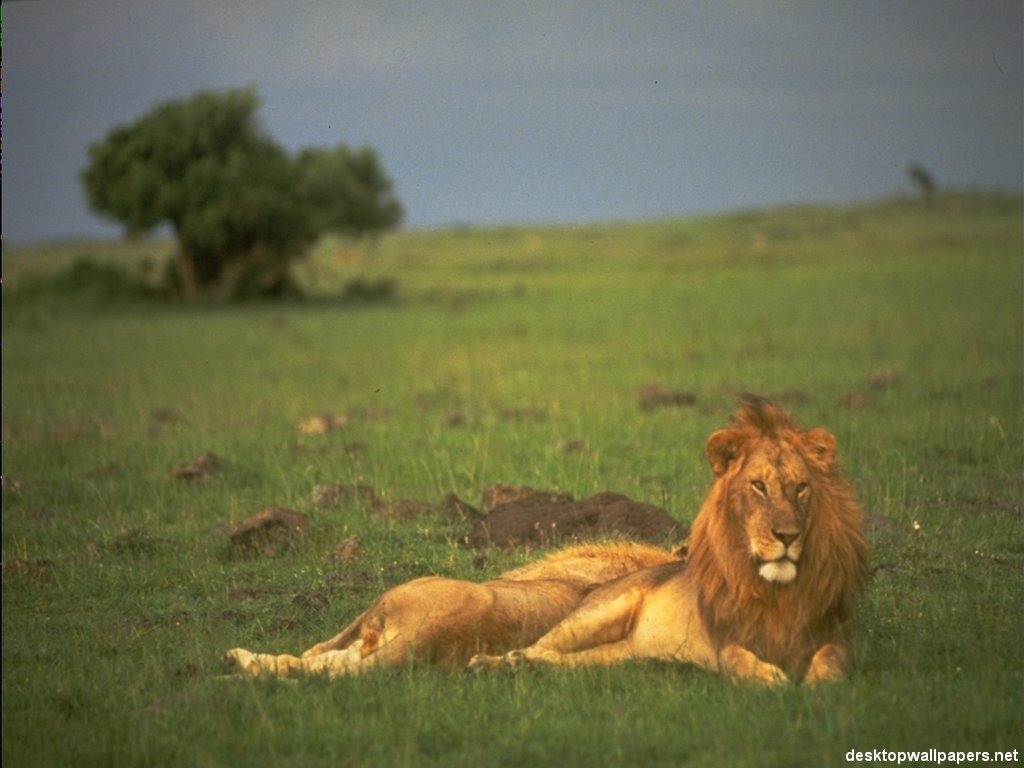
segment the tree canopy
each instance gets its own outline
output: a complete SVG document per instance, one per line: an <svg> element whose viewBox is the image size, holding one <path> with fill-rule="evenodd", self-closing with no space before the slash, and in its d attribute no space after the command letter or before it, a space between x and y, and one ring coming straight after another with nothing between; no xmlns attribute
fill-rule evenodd
<svg viewBox="0 0 1024 768"><path fill-rule="evenodd" d="M164 223L170 224L179 244L173 279L174 290L186 297L212 293L229 296L278 294L287 286L288 268L323 231L356 235L376 233L396 226L402 219L402 207L372 147L353 149L341 144L333 149L307 148L292 156L262 131L255 116L260 100L253 89L218 92L202 91L189 98L161 104L131 124L114 128L105 138L89 147L89 162L81 177L91 209L124 225L129 234L143 234Z"/></svg>

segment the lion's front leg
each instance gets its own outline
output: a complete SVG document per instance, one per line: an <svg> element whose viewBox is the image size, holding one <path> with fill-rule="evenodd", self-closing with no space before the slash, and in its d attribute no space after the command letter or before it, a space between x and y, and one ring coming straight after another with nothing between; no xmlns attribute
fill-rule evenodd
<svg viewBox="0 0 1024 768"><path fill-rule="evenodd" d="M849 650L844 646L833 643L828 643L819 648L812 658L808 671L803 681L809 685L815 685L826 682L836 682L844 679L846 670L849 666L850 658Z"/></svg>
<svg viewBox="0 0 1024 768"><path fill-rule="evenodd" d="M749 681L771 686L785 684L789 680L781 668L773 664L763 661L750 651L737 644L729 644L719 652L719 669L736 681Z"/></svg>

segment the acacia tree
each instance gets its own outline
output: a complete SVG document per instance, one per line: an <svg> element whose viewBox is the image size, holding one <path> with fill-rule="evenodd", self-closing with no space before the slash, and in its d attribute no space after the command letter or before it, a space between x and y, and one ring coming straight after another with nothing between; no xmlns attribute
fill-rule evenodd
<svg viewBox="0 0 1024 768"><path fill-rule="evenodd" d="M129 125L116 127L101 141L92 145L82 179L89 205L99 213L123 224L130 234L141 234L168 222L179 242L171 287L184 298L207 294L234 296L280 294L288 284L288 267L322 231L333 230L355 235L382 231L399 224L403 211L372 148L353 150L341 145L333 150L307 149L292 157L261 130L254 116L260 100L252 89L219 92L202 91L191 98L164 103Z"/></svg>
<svg viewBox="0 0 1024 768"><path fill-rule="evenodd" d="M354 151L341 144L332 150L304 149L297 156L296 165L298 173L297 189L305 208L311 216L313 228L318 231L334 231L349 234L380 231L390 228L402 219L402 207L393 195L391 182L382 172L375 152L370 147L362 147Z"/></svg>

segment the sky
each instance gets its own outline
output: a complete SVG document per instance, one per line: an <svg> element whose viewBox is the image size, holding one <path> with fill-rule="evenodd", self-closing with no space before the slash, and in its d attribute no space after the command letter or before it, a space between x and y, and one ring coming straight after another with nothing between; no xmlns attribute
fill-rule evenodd
<svg viewBox="0 0 1024 768"><path fill-rule="evenodd" d="M603 221L689 215L802 202L846 202L914 192L905 172L909 162L922 163L941 186L1021 190L1024 171L1024 25L1021 0L696 1L614 0L435 0L424 2L318 0L290 3L274 0L4 0L3 13L2 236L10 244L73 236L117 236L121 228L88 212L78 179L90 144L162 102L202 90L255 86L262 99L259 118L265 130L286 148L372 145L406 208L406 227Z"/></svg>

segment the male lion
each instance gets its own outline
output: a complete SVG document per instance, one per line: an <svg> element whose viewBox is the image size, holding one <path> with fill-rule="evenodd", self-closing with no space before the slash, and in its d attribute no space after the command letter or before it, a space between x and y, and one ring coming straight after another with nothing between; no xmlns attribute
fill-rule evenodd
<svg viewBox="0 0 1024 768"><path fill-rule="evenodd" d="M740 679L773 685L793 678L810 684L841 679L849 665L854 603L865 573L866 545L860 529L860 511L836 460L836 439L825 429L800 430L788 414L764 399L745 395L731 427L712 433L705 449L716 478L692 528L686 561L670 562L624 576L591 592L573 613L531 645L499 656L477 655L469 662L472 669L537 662L561 665L613 664L624 660L649 658L692 663Z"/></svg>
<svg viewBox="0 0 1024 768"><path fill-rule="evenodd" d="M625 543L573 546L480 584L434 576L417 579L390 589L338 635L305 651L301 657L255 653L242 649L229 650L224 657L225 665L243 673L284 677L313 673L331 677L357 675L374 666L398 666L410 660L463 665L477 652L499 654L533 642L570 613L593 587L632 572L677 560L676 554L649 545Z"/></svg>

